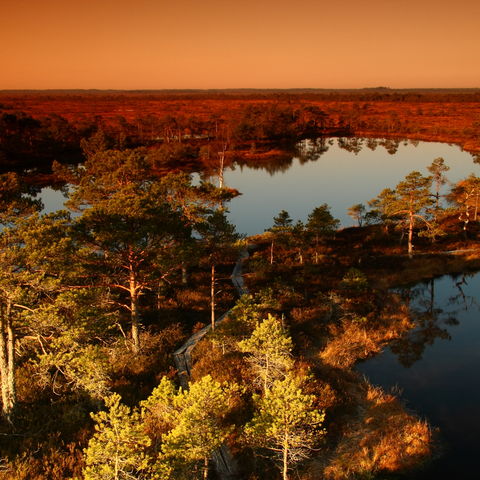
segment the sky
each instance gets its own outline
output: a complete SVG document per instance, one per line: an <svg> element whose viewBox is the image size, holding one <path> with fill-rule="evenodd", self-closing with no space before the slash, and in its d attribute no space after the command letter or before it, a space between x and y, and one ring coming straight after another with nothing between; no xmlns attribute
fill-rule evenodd
<svg viewBox="0 0 480 480"><path fill-rule="evenodd" d="M392 88L457 88L480 87L480 0L240 0L235 2L226 0L0 0L0 89L142 89L291 88L359 88L385 86Z"/></svg>

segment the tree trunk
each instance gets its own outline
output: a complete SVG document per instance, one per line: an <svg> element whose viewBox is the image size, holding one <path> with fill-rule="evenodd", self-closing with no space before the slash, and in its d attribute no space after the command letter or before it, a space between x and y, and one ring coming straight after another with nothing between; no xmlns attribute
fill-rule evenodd
<svg viewBox="0 0 480 480"><path fill-rule="evenodd" d="M283 480L288 480L288 441L286 437L287 436L285 436L283 448Z"/></svg>
<svg viewBox="0 0 480 480"><path fill-rule="evenodd" d="M273 254L274 250L274 242L272 239L270 250L270 263L272 266L274 258Z"/></svg>
<svg viewBox="0 0 480 480"><path fill-rule="evenodd" d="M266 394L268 387L268 383L269 365L269 358L270 357L266 356L265 370L264 375L264 394Z"/></svg>
<svg viewBox="0 0 480 480"><path fill-rule="evenodd" d="M218 153L220 162L219 169L218 180L219 188L223 188L224 186L224 166L225 150L222 150L222 151Z"/></svg>
<svg viewBox="0 0 480 480"><path fill-rule="evenodd" d="M208 457L205 457L204 459L204 463L203 476L204 480L207 480L208 476L208 469L209 461Z"/></svg>
<svg viewBox="0 0 480 480"><path fill-rule="evenodd" d="M11 315L12 303L8 299L6 305L0 315L0 368L2 399L2 413L10 423L16 402L15 373L15 365L14 350L15 338L12 323Z"/></svg>
<svg viewBox="0 0 480 480"><path fill-rule="evenodd" d="M411 210L409 213L409 223L408 244L408 252L410 259L413 255L413 234L414 218L413 213Z"/></svg>
<svg viewBox="0 0 480 480"><path fill-rule="evenodd" d="M215 327L215 266L216 265L212 264L211 269L211 325L213 331Z"/></svg>
<svg viewBox="0 0 480 480"><path fill-rule="evenodd" d="M133 352L138 353L140 349L139 328L138 296L138 287L134 273L131 270L129 284L130 296L131 326L131 331L133 347Z"/></svg>

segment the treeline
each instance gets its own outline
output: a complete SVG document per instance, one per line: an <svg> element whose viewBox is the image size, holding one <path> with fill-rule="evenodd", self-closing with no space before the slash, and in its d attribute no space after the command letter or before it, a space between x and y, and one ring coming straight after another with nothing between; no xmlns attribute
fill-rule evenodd
<svg viewBox="0 0 480 480"><path fill-rule="evenodd" d="M72 95L64 94L40 94L3 96L0 108L0 152L2 163L23 166L48 166L52 160L76 162L81 159L80 140L103 134L110 148L130 148L147 145L174 144L203 145L211 141L227 142L230 149L242 151L247 147L254 150L267 144L283 146L307 137L331 136L404 137L412 139L457 143L470 152L480 152L478 141L479 127L479 95L477 91L399 91L387 89L331 92L321 94L305 91L294 93L233 94L200 92L185 96L178 94L133 93Z"/></svg>
<svg viewBox="0 0 480 480"><path fill-rule="evenodd" d="M338 133L349 134L348 130L343 126L334 125L320 108L314 106L296 105L278 102L247 104L232 112L227 109L218 115L213 114L206 117L181 111L174 114L145 114L129 120L122 116L104 118L100 116L78 119L69 122L63 116L52 114L35 118L23 112L5 112L0 114L0 157L3 167L26 166L49 166L53 160L74 163L81 161L82 143L101 137L106 147L120 149L151 145L172 144L183 144L196 146L215 141L227 143L229 149L243 146L252 142L267 142L285 143L298 141L303 138Z"/></svg>
<svg viewBox="0 0 480 480"><path fill-rule="evenodd" d="M414 254L415 243L419 243L422 249L430 251L437 250L446 243L454 241L464 242L475 239L480 227L480 178L472 174L453 185L444 193L442 189L449 182L445 174L449 169L442 157L434 159L427 169L430 176L414 171L410 173L392 189L388 187L365 205L360 203L350 207L348 213L358 226L370 229L364 235L364 241L382 243L388 242L392 245L406 244L406 249L409 256ZM348 248L349 234L351 242L358 241L351 229L336 231L340 222L332 216L328 204L323 204L313 210L309 215L306 223L299 221L295 223L287 211L283 210L274 218L274 222L267 235L270 245L268 255L264 257L271 264L277 261L302 264L306 261L317 264L320 252L327 252L340 247L344 244Z"/></svg>

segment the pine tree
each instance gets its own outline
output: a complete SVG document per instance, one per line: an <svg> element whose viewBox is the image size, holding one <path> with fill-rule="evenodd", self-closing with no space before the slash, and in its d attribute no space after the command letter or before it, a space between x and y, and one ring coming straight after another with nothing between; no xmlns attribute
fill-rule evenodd
<svg viewBox="0 0 480 480"><path fill-rule="evenodd" d="M444 164L446 163L442 157L438 157L433 160L431 165L427 167L428 171L431 173L433 182L435 185L435 195L434 193L435 201L435 209L437 213L440 206L440 187L446 184L447 180L444 174L446 172L451 168Z"/></svg>
<svg viewBox="0 0 480 480"><path fill-rule="evenodd" d="M349 207L348 212L347 212L350 217L357 222L358 226L361 227L365 218L365 213L366 209L364 205L360 203L361 204L356 204Z"/></svg>
<svg viewBox="0 0 480 480"><path fill-rule="evenodd" d="M274 223L273 226L268 229L272 234L271 244L270 249L270 264L273 264L274 260L274 249L275 243L288 246L290 233L291 233L293 225L293 221L289 214L286 210L281 210L277 216L273 218Z"/></svg>
<svg viewBox="0 0 480 480"><path fill-rule="evenodd" d="M430 190L432 182L432 176L423 177L418 171L413 171L405 177L405 179L397 184L395 190L388 189L384 189L378 197L368 203L373 209L367 214L369 218L385 223L387 230L389 222L398 224L401 222L406 226L408 233L408 252L409 256L413 256L413 235L414 229L420 220L429 228L432 226L428 220L429 210L433 203Z"/></svg>
<svg viewBox="0 0 480 480"><path fill-rule="evenodd" d="M329 206L325 203L317 207L309 214L306 225L306 228L309 233L315 237L315 263L318 263L318 248L320 240L321 239L335 234L336 231L340 222L331 215Z"/></svg>
<svg viewBox="0 0 480 480"><path fill-rule="evenodd" d="M207 257L211 272L210 279L210 299L211 325L213 330L215 327L215 311L216 301L215 303L217 281L216 274L216 267L220 262L237 255L236 243L240 237L235 231L235 226L229 222L223 210L217 210L206 217L205 221L198 224L196 228L202 237L201 242Z"/></svg>
<svg viewBox="0 0 480 480"><path fill-rule="evenodd" d="M222 385L207 375L197 382L191 384L189 390L180 389L177 393L171 381L163 378L159 386L153 391L151 396L142 404L147 420L151 424L151 428L160 433L161 450L162 460L172 466L174 472L183 472L186 467L190 474L188 478L192 478L192 467L206 480L208 473L208 466L210 457L224 442L231 429L223 420L228 410L233 387Z"/></svg>
<svg viewBox="0 0 480 480"><path fill-rule="evenodd" d="M402 215L406 220L408 227L408 252L409 256L413 256L413 233L417 218L428 224L425 214L426 209L432 205L430 189L432 181L432 177L424 177L418 171L413 171L405 177L405 179L397 185L396 190L397 197L393 207L394 211L394 215Z"/></svg>
<svg viewBox="0 0 480 480"><path fill-rule="evenodd" d="M263 396L255 396L256 410L252 420L245 428L245 434L247 439L252 446L271 450L281 465L283 480L288 480L288 470L294 465L307 457L325 431L321 429L325 414L315 408L315 395L305 394L302 390L302 380L289 373L283 380L276 380L273 384L272 388L267 390Z"/></svg>
<svg viewBox="0 0 480 480"><path fill-rule="evenodd" d="M120 403L121 398L117 393L105 399L107 409L91 416L96 423L94 436L90 440L88 446L85 450L85 458L86 466L84 470L84 480L110 480L151 479L150 472L149 459L145 450L150 446L151 441L144 431L139 412Z"/></svg>
<svg viewBox="0 0 480 480"><path fill-rule="evenodd" d="M249 354L247 360L251 365L257 380L265 393L275 380L283 378L288 370L292 367L293 363L291 355L293 344L291 339L283 327L280 321L268 313L268 317L257 326L249 338L239 342L238 346L241 351Z"/></svg>
<svg viewBox="0 0 480 480"><path fill-rule="evenodd" d="M458 182L452 189L447 198L449 202L457 206L458 212L458 217L459 221L463 222L463 230L466 236L468 224L472 221L477 221L480 204L480 178L472 174L466 178Z"/></svg>

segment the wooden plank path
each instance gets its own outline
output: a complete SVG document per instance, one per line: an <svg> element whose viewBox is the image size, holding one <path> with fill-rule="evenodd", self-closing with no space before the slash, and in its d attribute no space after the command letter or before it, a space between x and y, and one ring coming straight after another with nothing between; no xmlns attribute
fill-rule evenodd
<svg viewBox="0 0 480 480"><path fill-rule="evenodd" d="M210 324L194 334L177 350L173 353L175 363L182 388L188 389L191 370L191 354L196 345L208 332L211 328ZM229 480L238 478L238 467L231 453L225 444L220 449L213 454L213 461L218 475L220 479ZM242 268L244 260L249 256L248 250L244 248L241 252L232 272L231 279L234 286L239 296L248 293L248 291L244 284L244 280L242 274ZM215 320L215 325L220 323L229 316L231 309Z"/></svg>

